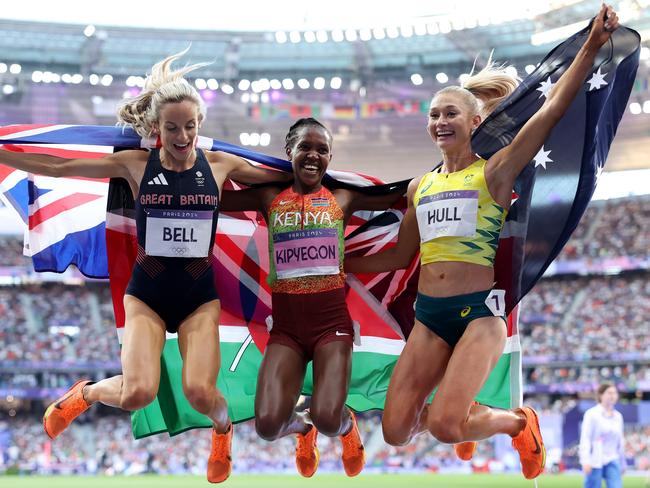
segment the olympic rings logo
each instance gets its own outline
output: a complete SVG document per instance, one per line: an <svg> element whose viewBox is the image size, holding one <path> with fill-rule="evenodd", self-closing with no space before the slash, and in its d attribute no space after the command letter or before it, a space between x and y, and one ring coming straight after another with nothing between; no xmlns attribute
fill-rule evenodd
<svg viewBox="0 0 650 488"><path fill-rule="evenodd" d="M178 256L181 256L187 253L190 250L186 247L172 247L171 250L171 252Z"/></svg>

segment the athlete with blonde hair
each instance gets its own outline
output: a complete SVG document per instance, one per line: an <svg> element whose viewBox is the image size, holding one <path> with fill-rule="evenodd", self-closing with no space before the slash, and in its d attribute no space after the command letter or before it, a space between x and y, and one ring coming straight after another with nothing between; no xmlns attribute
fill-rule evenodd
<svg viewBox="0 0 650 488"><path fill-rule="evenodd" d="M470 458L477 441L499 433L511 434L513 446L519 453L524 477L531 479L542 473L545 465L545 451L536 412L529 407L507 410L498 410L473 402L503 352L506 339L504 291L494 289L494 262L500 232L510 205L514 181L537 153L580 89L592 67L599 49L618 27L618 19L612 8L603 5L584 44L572 63L555 85L543 105L525 124L511 143L486 160L475 153L471 145L471 135L488 113L516 87L516 82L493 68L485 70L466 82L464 87L447 87L436 93L430 104L428 132L442 153L443 163L439 168L411 182L407 193L409 206L401 225L397 245L383 253L346 260L346 272L378 272L407 267L419 249L421 263L415 325L394 370L389 386L382 423L385 440L391 445L405 445L416 433L427 430L441 442L460 444L456 451L464 458ZM437 391L430 406L425 403L436 387Z"/></svg>
<svg viewBox="0 0 650 488"><path fill-rule="evenodd" d="M215 386L220 365L219 330L220 301L215 286L211 263L222 188L227 177L246 183L290 180L291 174L255 168L241 158L222 152L205 152L196 148L199 128L206 115L205 105L196 90L184 78L185 74L204 65L193 65L174 71L170 65L186 52L181 52L154 65L140 95L123 103L118 112L118 123L131 127L143 137L159 137L160 148L151 151L127 150L96 159L64 159L53 156L7 152L3 154L3 163L25 171L50 176L79 176L93 178L122 177L128 182L134 196L138 247L136 261L124 299L126 317L121 352L122 374L94 383L85 379L74 384L67 393L49 406L43 418L45 432L54 439L79 415L96 402L128 410L141 409L153 401L157 395L160 377L160 359L167 332L176 333L183 362L182 383L185 395L192 407L212 420L214 426L207 475L209 482L222 482L230 475L232 430L225 398Z"/></svg>

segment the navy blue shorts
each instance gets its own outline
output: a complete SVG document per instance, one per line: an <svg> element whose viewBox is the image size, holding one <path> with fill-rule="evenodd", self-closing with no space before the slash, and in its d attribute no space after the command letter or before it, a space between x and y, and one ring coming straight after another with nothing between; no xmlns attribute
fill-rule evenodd
<svg viewBox="0 0 650 488"><path fill-rule="evenodd" d="M165 323L166 330L171 333L176 333L182 322L199 307L208 302L219 298L216 288L210 259L156 258L140 254L134 266L126 294L131 295L142 301L158 314Z"/></svg>
<svg viewBox="0 0 650 488"><path fill-rule="evenodd" d="M457 344L471 321L478 318L495 316L485 302L492 289L473 293L448 297L432 297L418 293L415 310L415 318L440 337L452 348ZM506 322L504 315L499 317Z"/></svg>

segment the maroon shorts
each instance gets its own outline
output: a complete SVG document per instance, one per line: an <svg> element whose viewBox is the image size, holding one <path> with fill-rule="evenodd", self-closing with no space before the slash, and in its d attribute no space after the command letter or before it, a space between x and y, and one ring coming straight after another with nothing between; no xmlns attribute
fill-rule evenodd
<svg viewBox="0 0 650 488"><path fill-rule="evenodd" d="M268 344L282 344L292 348L302 355L308 361L312 359L316 348L333 341L346 341L352 348L354 332L352 322L345 299L345 288L339 288L330 291L304 294L272 293L272 311L273 323Z"/></svg>

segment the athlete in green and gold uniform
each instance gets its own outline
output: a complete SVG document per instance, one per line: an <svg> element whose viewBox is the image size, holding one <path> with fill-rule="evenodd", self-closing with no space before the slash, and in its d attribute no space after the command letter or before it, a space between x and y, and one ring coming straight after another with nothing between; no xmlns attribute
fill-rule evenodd
<svg viewBox="0 0 650 488"><path fill-rule="evenodd" d="M415 192L413 199L421 235L420 260L422 265L437 262L452 261L471 263L486 266L493 266L499 239L499 235L505 221L507 210L496 202L488 190L484 171L487 161L480 158L466 168L449 174L443 174L440 168L423 176Z"/></svg>
<svg viewBox="0 0 650 488"><path fill-rule="evenodd" d="M470 459L478 441L498 433L511 434L513 447L519 452L523 475L529 479L537 477L544 470L545 452L536 412L530 406L507 411L494 409L473 402L506 347L506 329L504 325L505 291L494 289L494 261L499 235L507 212L516 178L536 155L583 85L599 50L609 39L618 26L616 12L604 4L593 21L589 36L569 67L554 85L541 108L527 121L509 145L496 152L486 162L472 150L471 135L489 113L516 88L517 81L505 72L491 65L468 79L463 87L449 86L437 92L431 101L427 130L443 156L441 168L411 182L408 192L409 207L401 224L397 245L383 253L346 260L346 272L383 272L408 266L419 249L421 257L415 325L391 377L382 423L385 440L392 445L405 445L416 433L427 430L441 442L457 444L456 453L463 459ZM437 387L431 405L425 403Z"/></svg>

